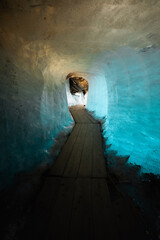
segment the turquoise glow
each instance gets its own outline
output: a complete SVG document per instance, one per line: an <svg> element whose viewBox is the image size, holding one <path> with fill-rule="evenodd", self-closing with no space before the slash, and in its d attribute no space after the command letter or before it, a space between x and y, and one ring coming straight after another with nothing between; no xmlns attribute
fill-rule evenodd
<svg viewBox="0 0 160 240"><path fill-rule="evenodd" d="M101 99L95 104L94 95L88 95L88 109L94 111L98 117L105 116L104 129L104 137L108 139L105 145L112 144L109 150L116 150L118 155L130 155L129 162L134 164L141 165L142 172L151 172L155 174L160 174L160 92L160 49L149 47L138 51L128 48L123 48L116 52L111 52L113 51L103 53L98 57L97 64L100 71L104 73L105 78L98 78L99 84L96 85L95 92L101 94ZM107 84L108 94L102 95L101 90L105 84ZM103 110L99 115L99 106ZM108 109L106 114L107 107Z"/></svg>

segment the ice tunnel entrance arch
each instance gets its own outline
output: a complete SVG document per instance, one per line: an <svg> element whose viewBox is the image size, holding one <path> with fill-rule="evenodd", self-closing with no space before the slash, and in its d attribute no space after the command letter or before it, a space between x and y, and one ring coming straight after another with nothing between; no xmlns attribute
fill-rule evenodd
<svg viewBox="0 0 160 240"><path fill-rule="evenodd" d="M89 85L88 81L83 77L78 75L77 73L69 73L66 78L67 81L66 86L66 90L67 96L68 106L79 105L86 105L87 103L87 97L88 93Z"/></svg>

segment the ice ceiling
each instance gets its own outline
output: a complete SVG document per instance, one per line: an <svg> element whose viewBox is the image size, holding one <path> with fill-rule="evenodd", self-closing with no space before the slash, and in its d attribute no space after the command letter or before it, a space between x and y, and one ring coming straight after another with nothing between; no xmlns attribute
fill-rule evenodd
<svg viewBox="0 0 160 240"><path fill-rule="evenodd" d="M79 76L86 78L89 83L89 88L87 108L95 112L98 117L105 117L105 125L104 136L108 138L107 144L112 144L111 149L115 150L121 155L130 155L129 161L141 165L144 172L152 172L158 174L160 169L160 89L160 0L154 0L44 0L2 0L0 4L0 107L1 134L0 138L1 160L0 164L1 182L5 181L10 176L23 170L27 170L42 163L45 158L47 150L52 146L58 133L62 131L73 123L68 110L66 91L66 75L71 72L80 72Z"/></svg>

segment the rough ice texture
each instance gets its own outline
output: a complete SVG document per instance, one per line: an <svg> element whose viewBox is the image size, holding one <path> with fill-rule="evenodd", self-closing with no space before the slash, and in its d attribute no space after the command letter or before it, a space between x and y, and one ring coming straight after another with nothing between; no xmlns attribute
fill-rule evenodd
<svg viewBox="0 0 160 240"><path fill-rule="evenodd" d="M37 70L35 71L30 70L30 71L23 70L22 66L17 66L5 57L5 55L1 54L2 58L0 61L0 123L0 130L1 134L0 139L0 150L1 154L0 169L0 181L1 187L12 178L15 173L30 170L46 161L49 161L48 156L48 152L53 145L56 137L60 132L64 130L73 123L73 121L68 111L68 107L66 99L65 84L65 80L61 79L57 82L50 79L50 76Z"/></svg>
<svg viewBox="0 0 160 240"><path fill-rule="evenodd" d="M160 111L159 113L160 105L160 50L156 48L147 48L140 51L135 51L129 48L123 48L118 51L101 54L98 60L97 66L100 60L101 70L105 75L97 78L99 82L96 85L95 94L88 94L88 109L94 111L97 116L105 116L104 131L103 133L105 138L109 138L106 141L106 145L112 144L108 151L113 150L117 151L117 155L125 156L130 155L129 162L140 165L143 172L158 174L160 173ZM106 86L107 83L108 94L103 94L103 90ZM99 99L93 97L98 95L100 93L101 98ZM108 113L105 112L108 107ZM90 89L92 86L90 83Z"/></svg>
<svg viewBox="0 0 160 240"><path fill-rule="evenodd" d="M109 136L107 144L112 143L111 148L116 150L121 155L130 155L129 161L142 165L143 171L157 173L159 172L159 135L160 127L159 120L160 116L159 105L159 69L160 55L159 51L160 41L159 23L160 9L160 0L146 0L141 1L135 0L82 0L78 1L70 0L36 0L24 1L2 0L0 4L0 113L0 169L1 183L16 173L23 170L27 170L42 163L46 156L48 150L52 145L56 136L73 122L68 110L66 91L66 77L68 73L78 72L89 81L88 108L93 111L100 117L105 117L105 136ZM156 46L155 50L150 46ZM72 97L71 102L75 102Z"/></svg>

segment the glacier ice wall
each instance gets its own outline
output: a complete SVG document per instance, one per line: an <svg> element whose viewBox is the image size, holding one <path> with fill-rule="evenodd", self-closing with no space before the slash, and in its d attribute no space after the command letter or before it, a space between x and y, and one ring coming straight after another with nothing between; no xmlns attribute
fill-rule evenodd
<svg viewBox="0 0 160 240"><path fill-rule="evenodd" d="M71 104L76 103L77 99L72 98L68 90L66 95L66 77L68 73L75 72L82 73L89 83L88 104L88 109L95 112L98 117L104 117L105 125L104 134L109 137L107 144L112 143L111 148L116 150L121 155L130 155L130 162L143 165L143 171L159 172L159 59L160 36L159 32L160 0L151 1L147 0L140 1L136 0L121 0L117 1L111 0L89 0L85 1L63 0L36 0L24 1L2 0L0 4L0 131L0 149L1 153L0 160L0 182L21 171L29 169L43 162L50 147L59 133L70 126L73 122L68 110L67 101L69 95ZM155 49L147 46L157 46ZM142 49L139 53L138 49Z"/></svg>
<svg viewBox="0 0 160 240"><path fill-rule="evenodd" d="M87 103L87 108L91 111L95 111L96 116L100 118L107 116L108 110L108 94L107 83L106 81L104 72L97 62L95 62L94 65L90 71L93 73L89 75L87 81L88 79L89 85L89 89Z"/></svg>
<svg viewBox="0 0 160 240"><path fill-rule="evenodd" d="M88 94L88 109L94 111L97 116L104 116L105 120L104 137L108 139L106 145L111 144L110 150L114 150L118 152L117 154L122 156L130 155L129 162L136 164L141 166L143 172L151 172L155 174L160 174L160 110L160 49L152 47L148 47L138 51L128 48L122 48L117 51L111 51L103 53L98 57L94 67L98 66L99 70L102 74L102 77L97 77L97 82L95 90L96 94ZM107 94L103 94L103 88L105 88L105 84L107 84ZM100 99L95 100L94 96L99 94L101 95ZM98 104L94 104L96 100Z"/></svg>
<svg viewBox="0 0 160 240"><path fill-rule="evenodd" d="M55 77L48 69L44 68L43 71L32 69L31 67L27 70L13 61L1 51L0 68L0 128L0 150L1 154L0 167L0 187L2 187L17 173L24 171L30 170L44 162L49 161L48 156L48 152L53 145L56 137L60 132L64 130L73 123L73 121L68 111L65 88L65 80L62 76L58 79L58 73Z"/></svg>

